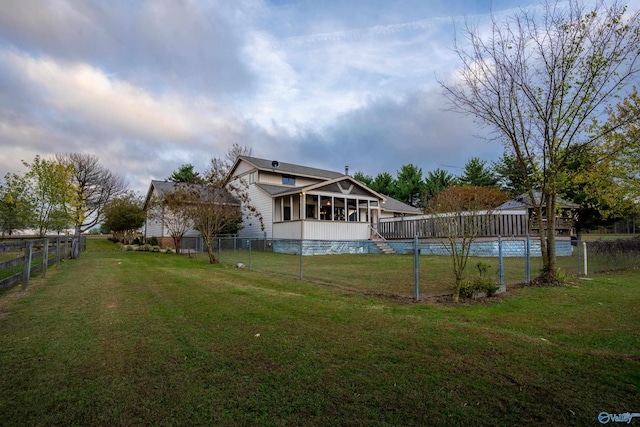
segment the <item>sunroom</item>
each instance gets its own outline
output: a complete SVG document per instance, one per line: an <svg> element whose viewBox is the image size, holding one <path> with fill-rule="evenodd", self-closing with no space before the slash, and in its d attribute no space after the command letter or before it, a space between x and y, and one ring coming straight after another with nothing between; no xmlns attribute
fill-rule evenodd
<svg viewBox="0 0 640 427"><path fill-rule="evenodd" d="M296 189L288 190L273 197L273 237L277 239L340 240L364 240L373 238L375 233L372 225L376 224L380 215L380 205L384 198L349 177L343 177L336 180Z"/></svg>

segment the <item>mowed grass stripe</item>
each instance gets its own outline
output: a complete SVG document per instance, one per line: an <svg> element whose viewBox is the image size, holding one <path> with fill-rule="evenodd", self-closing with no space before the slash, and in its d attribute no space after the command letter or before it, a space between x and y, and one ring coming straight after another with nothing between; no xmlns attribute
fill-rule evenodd
<svg viewBox="0 0 640 427"><path fill-rule="evenodd" d="M90 240L87 254L50 272L46 281L36 280L27 295L8 305L0 319L0 363L4 371L0 381L0 410L5 424L160 425L419 425L448 424L483 425L528 424L594 424L599 411L636 411L640 388L639 281L634 273L610 275L565 287L520 289L489 304L438 305L404 303L221 265L210 266L205 260L174 255L114 251L111 243Z"/></svg>

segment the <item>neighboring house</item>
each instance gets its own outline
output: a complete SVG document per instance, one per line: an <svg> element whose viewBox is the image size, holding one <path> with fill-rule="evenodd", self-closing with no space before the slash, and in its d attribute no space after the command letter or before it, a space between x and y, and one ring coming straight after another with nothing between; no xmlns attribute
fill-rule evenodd
<svg viewBox="0 0 640 427"><path fill-rule="evenodd" d="M197 205L193 205L196 211L212 219L213 222L229 220L240 216L240 204L226 189L209 187L196 184L186 184L163 181L152 181L148 190L144 205L146 216L143 232L144 239L156 237L162 247L174 247L172 233L177 234L184 232L181 246L185 249L193 249L198 247L199 239L193 239L200 236L199 232L191 228L191 217L176 216L166 207L166 203L154 203L154 199L166 200L166 195L175 191L181 186L189 191L192 195L196 195L201 202L210 203L216 203L216 208L212 210L206 209L200 210ZM204 208L208 205L200 205Z"/></svg>
<svg viewBox="0 0 640 427"><path fill-rule="evenodd" d="M161 218L167 215L171 215L171 213L163 207L154 206L151 202L156 197L162 198L168 193L175 191L178 184L170 181L164 181L152 180L147 193L143 209L146 213L146 218L143 231L143 236L145 240L153 237L157 238L161 247L165 248L174 246L170 231L166 226ZM201 233L189 227L183 237L198 237ZM152 212L153 209L161 209L158 211Z"/></svg>
<svg viewBox="0 0 640 427"><path fill-rule="evenodd" d="M575 227L577 219L577 213L578 205L570 201L565 200L559 197L557 200L556 227L556 234L560 236L575 236ZM527 214L528 228L528 232L533 235L540 234L540 223L537 219L536 211L532 202L528 194L524 193L512 200L508 201L497 207L496 211L510 211L525 210ZM547 219L545 210L543 208L542 228L546 228ZM534 192L534 198L537 205L540 199L540 192Z"/></svg>
<svg viewBox="0 0 640 427"><path fill-rule="evenodd" d="M347 174L304 166L240 155L230 171L230 176L242 179L248 186L248 194L252 205L262 214L264 230L255 218L245 218L239 236L250 238L263 237L270 239L294 239L338 241L343 240L365 240L378 238L377 225L380 219L389 217L421 214L420 210L374 191Z"/></svg>

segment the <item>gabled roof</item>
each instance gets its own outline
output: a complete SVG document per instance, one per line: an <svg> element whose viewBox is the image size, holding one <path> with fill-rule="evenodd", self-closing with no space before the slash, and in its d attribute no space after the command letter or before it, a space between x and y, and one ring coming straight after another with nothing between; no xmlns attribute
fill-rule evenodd
<svg viewBox="0 0 640 427"><path fill-rule="evenodd" d="M178 183L170 181L166 181L152 180L146 197L143 209L146 210L151 199L154 190L160 198L161 197L172 192L181 187L185 188L198 189L199 193L204 197L207 197L206 194L207 187L202 184L196 184ZM222 203L227 204L240 204L226 189L215 188L213 194L218 195L218 200L222 200Z"/></svg>
<svg viewBox="0 0 640 427"><path fill-rule="evenodd" d="M402 213L415 215L424 213L421 209L414 207L392 198L385 195L384 201L381 207L383 211Z"/></svg>
<svg viewBox="0 0 640 427"><path fill-rule="evenodd" d="M230 171L231 175L237 167L240 161L244 161L252 165L259 170L274 172L323 180L320 182L302 187L283 186L258 183L255 185L272 196L276 196L306 192L344 180L348 180L382 201L381 209L385 211L408 214L421 214L422 210L409 205L385 195L378 193L371 189L363 183L348 175L338 172L282 162L277 161L277 167L273 167L275 161L247 156L239 156Z"/></svg>
<svg viewBox="0 0 640 427"><path fill-rule="evenodd" d="M333 179L344 175L342 173L299 165L282 162L277 161L277 167L272 166L276 161L246 156L239 156L232 168L230 174L234 171L241 160L249 163L260 170L269 171L300 176L327 180L328 179Z"/></svg>

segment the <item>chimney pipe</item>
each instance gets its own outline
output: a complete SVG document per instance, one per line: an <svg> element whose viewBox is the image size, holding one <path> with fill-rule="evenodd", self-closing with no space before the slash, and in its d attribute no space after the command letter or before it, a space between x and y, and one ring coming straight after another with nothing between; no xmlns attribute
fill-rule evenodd
<svg viewBox="0 0 640 427"><path fill-rule="evenodd" d="M349 166L347 165L345 165L345 175L349 175Z"/></svg>

